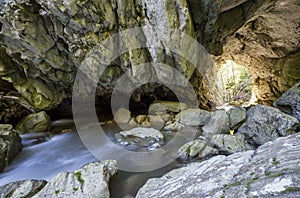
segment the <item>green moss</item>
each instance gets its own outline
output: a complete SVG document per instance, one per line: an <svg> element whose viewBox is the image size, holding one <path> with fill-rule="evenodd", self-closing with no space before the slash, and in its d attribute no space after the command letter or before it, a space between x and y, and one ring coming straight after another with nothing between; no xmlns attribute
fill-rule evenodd
<svg viewBox="0 0 300 198"><path fill-rule="evenodd" d="M78 188L75 188L74 186L73 191L78 191Z"/></svg>
<svg viewBox="0 0 300 198"><path fill-rule="evenodd" d="M287 187L284 192L299 192L300 190L300 188L298 187Z"/></svg>
<svg viewBox="0 0 300 198"><path fill-rule="evenodd" d="M255 178L251 178L250 181L249 179L245 186L246 190L245 194L248 194L250 190L250 186L252 182L253 183L256 179L257 181L258 177L253 177Z"/></svg>
<svg viewBox="0 0 300 198"><path fill-rule="evenodd" d="M276 165L280 163L279 160L278 162L276 157L273 157L272 161L273 160L271 163L274 165Z"/></svg>
<svg viewBox="0 0 300 198"><path fill-rule="evenodd" d="M57 195L61 192L58 190L56 190L55 193Z"/></svg>
<svg viewBox="0 0 300 198"><path fill-rule="evenodd" d="M84 178L83 180L81 172L75 172L74 175L81 184L85 183L84 182Z"/></svg>

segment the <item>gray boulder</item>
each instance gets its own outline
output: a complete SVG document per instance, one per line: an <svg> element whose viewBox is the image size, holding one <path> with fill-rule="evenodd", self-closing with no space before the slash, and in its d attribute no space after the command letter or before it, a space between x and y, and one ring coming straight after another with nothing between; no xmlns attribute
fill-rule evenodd
<svg viewBox="0 0 300 198"><path fill-rule="evenodd" d="M257 105L250 108L247 113L247 119L245 123L238 129L238 133L245 134L247 141L252 145L258 146L275 139L281 136L286 136L294 133L299 123L297 119L291 116L286 114L275 108L262 105Z"/></svg>
<svg viewBox="0 0 300 198"><path fill-rule="evenodd" d="M0 171L1 173L4 168L4 167L8 165L13 159L22 149L21 139L18 133L14 130L13 129L12 125L6 124L0 124Z"/></svg>
<svg viewBox="0 0 300 198"><path fill-rule="evenodd" d="M218 135L213 135L211 139L211 142L221 153L226 154L231 154L248 150L252 149L250 145L249 146L245 140L245 136L242 134L231 135L223 134L216 134Z"/></svg>
<svg viewBox="0 0 300 198"><path fill-rule="evenodd" d="M185 144L179 148L178 152L180 157L185 158L183 159L198 158L204 158L218 154L218 150L215 149L207 145L205 141L200 139L199 139L192 141Z"/></svg>
<svg viewBox="0 0 300 198"><path fill-rule="evenodd" d="M211 116L211 113L207 111L199 109L188 109L186 110L185 110L176 115L175 120L180 123L187 126L202 126L206 124L209 120Z"/></svg>
<svg viewBox="0 0 300 198"><path fill-rule="evenodd" d="M286 92L279 98L274 102L274 106L278 108L282 111L297 118L300 122L300 83L297 84Z"/></svg>
<svg viewBox="0 0 300 198"><path fill-rule="evenodd" d="M50 131L51 127L51 120L47 113L43 111L41 111L41 112L29 115L20 120L16 126L16 128L19 132L21 134L33 132L43 132Z"/></svg>
<svg viewBox="0 0 300 198"><path fill-rule="evenodd" d="M26 180L24 181L19 181L10 183L0 187L0 197L2 198L9 197L18 198L31 197L41 190L47 183L46 181L40 180Z"/></svg>
<svg viewBox="0 0 300 198"><path fill-rule="evenodd" d="M116 174L117 170L117 166L116 161L110 160L106 160L106 161L91 163L79 169L72 173L64 172L60 173L50 180L43 189L33 196L34 198L45 197L50 197L48 198L57 197L75 197L80 198L84 197L97 198L110 198L109 188L109 184L110 178Z"/></svg>
<svg viewBox="0 0 300 198"><path fill-rule="evenodd" d="M230 124L230 128L232 129L236 129L245 121L247 116L246 111L246 109L242 107L234 107L236 108L231 108L227 113L229 117Z"/></svg>
<svg viewBox="0 0 300 198"><path fill-rule="evenodd" d="M149 179L143 187L139 189L136 198L142 198L159 197L163 198L172 197L176 198L189 197L210 197L217 198L224 197L228 198L241 197L300 197L300 180L299 165L300 135L296 134L288 137L281 137L260 147L255 151L247 151L234 154L226 157L221 155L217 156L205 161L190 164L185 167L173 170L160 178Z"/></svg>
<svg viewBox="0 0 300 198"><path fill-rule="evenodd" d="M225 111L226 110L218 110L213 113L211 118L208 123L203 126L202 128L204 136L208 136L216 134L229 133L230 129L229 117L228 116Z"/></svg>

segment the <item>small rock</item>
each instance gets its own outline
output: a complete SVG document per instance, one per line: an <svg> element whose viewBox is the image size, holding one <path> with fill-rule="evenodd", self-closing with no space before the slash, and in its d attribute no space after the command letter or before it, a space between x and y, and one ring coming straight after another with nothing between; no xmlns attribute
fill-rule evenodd
<svg viewBox="0 0 300 198"><path fill-rule="evenodd" d="M287 91L279 98L274 102L274 106L278 108L282 111L297 118L300 122L300 82L293 87Z"/></svg>
<svg viewBox="0 0 300 198"><path fill-rule="evenodd" d="M1 198L8 197L18 198L27 197L31 197L42 189L47 183L46 181L40 180L27 180L23 181L19 181L10 183L0 187L0 196Z"/></svg>
<svg viewBox="0 0 300 198"><path fill-rule="evenodd" d="M147 120L147 116L145 115L138 115L136 118L136 120L138 124L142 124L143 122Z"/></svg>
<svg viewBox="0 0 300 198"><path fill-rule="evenodd" d="M18 124L17 123L16 128L19 132L21 134L33 132L45 132L50 131L51 127L51 120L47 113L43 111L41 111L41 112L33 114L31 114L20 120Z"/></svg>
<svg viewBox="0 0 300 198"><path fill-rule="evenodd" d="M178 152L181 157L185 159L193 158L197 157L199 158L203 158L217 154L218 152L217 150L209 146L207 146L205 141L200 139L199 139L192 141L185 144L179 148Z"/></svg>
<svg viewBox="0 0 300 198"><path fill-rule="evenodd" d="M120 108L115 114L114 119L118 124L125 124L129 123L129 122L131 118L131 112L128 110L124 108Z"/></svg>
<svg viewBox="0 0 300 198"><path fill-rule="evenodd" d="M209 120L211 116L211 113L207 111L199 109L189 109L185 110L176 115L175 120L180 123L184 125L191 126L202 126L206 124Z"/></svg>
<svg viewBox="0 0 300 198"><path fill-rule="evenodd" d="M256 146L261 145L269 141L274 140L280 136L286 136L294 133L299 123L297 119L280 111L280 110L275 108L262 105L257 105L250 108L247 113L247 119L245 123L238 129L238 133L246 134L245 135L249 144Z"/></svg>
<svg viewBox="0 0 300 198"><path fill-rule="evenodd" d="M231 135L223 134L216 134L218 135L213 135L211 139L211 143L222 153L227 154L231 154L248 150L249 150L253 149L245 142L245 136L242 134Z"/></svg>
<svg viewBox="0 0 300 198"><path fill-rule="evenodd" d="M109 184L110 178L116 174L117 169L117 165L116 161L112 160L106 160L106 161L90 163L72 173L64 172L60 173L50 180L43 189L33 196L34 198L45 197L50 197L48 198L57 197L95 197L108 198L110 197L109 188Z"/></svg>
<svg viewBox="0 0 300 198"><path fill-rule="evenodd" d="M158 116L152 116L150 115L149 117L151 129L152 128L159 130L163 128L165 124L165 122L162 117L163 116L156 115Z"/></svg>
<svg viewBox="0 0 300 198"><path fill-rule="evenodd" d="M216 110L212 115L208 123L206 124L202 127L204 137L205 136L207 136L216 134L220 134L225 133L223 134L229 133L230 129L229 117L228 116L225 111L226 110Z"/></svg>
<svg viewBox="0 0 300 198"><path fill-rule="evenodd" d="M184 125L176 121L175 122L169 121L167 123L166 121L165 128L164 126L163 130L168 131L177 131L183 128L184 126Z"/></svg>
<svg viewBox="0 0 300 198"><path fill-rule="evenodd" d="M231 108L227 113L229 117L230 123L230 128L233 129L238 129L239 126L245 121L247 116L246 111L246 109L242 107L234 107L236 108Z"/></svg>

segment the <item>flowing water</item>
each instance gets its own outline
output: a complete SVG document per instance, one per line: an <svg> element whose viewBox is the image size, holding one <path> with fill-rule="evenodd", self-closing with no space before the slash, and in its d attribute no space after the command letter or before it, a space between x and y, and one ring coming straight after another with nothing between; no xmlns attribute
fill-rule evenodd
<svg viewBox="0 0 300 198"><path fill-rule="evenodd" d="M72 172L90 162L98 161L85 147L75 129L73 121L67 120L63 120L58 122L54 123L54 131L57 132L66 129L70 129L71 132L62 133L51 137L50 133L30 134L22 135L22 143L25 145L22 151L12 162L9 166L5 168L4 172L0 174L0 186L14 181L35 179L36 180L46 180L48 181L57 174L64 171ZM126 197L130 197L134 196L139 188L146 182L148 178L161 176L172 169L183 166L180 162L174 160L174 162L165 167L154 171L141 173L134 173L122 171L118 171L117 177L112 180L110 184L110 191L113 198ZM113 137L114 133L119 132L116 127L111 126L106 128L106 132L108 132L108 136Z"/></svg>

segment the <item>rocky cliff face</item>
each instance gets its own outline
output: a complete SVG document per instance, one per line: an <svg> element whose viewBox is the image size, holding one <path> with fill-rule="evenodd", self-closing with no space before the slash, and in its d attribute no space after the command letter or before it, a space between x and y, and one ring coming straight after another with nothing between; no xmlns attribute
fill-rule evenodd
<svg viewBox="0 0 300 198"><path fill-rule="evenodd" d="M228 59L232 59L248 68L255 80L254 92L259 102L266 103L272 101L300 79L298 70L299 48L299 14L300 4L294 0L262 1L238 0L234 1L192 0L129 0L125 1L111 0L96 1L92 0L81 1L15 0L1 1L0 22L0 76L1 84L8 83L5 87L0 86L1 95L17 97L16 103L20 105L18 112L25 107L31 111L36 111L55 108L66 98L70 98L76 73L85 73L80 84L74 84L79 91L90 89L90 83L87 79L92 78L93 74L99 72L99 68L103 68L103 64L95 59L85 63L92 72L87 73L79 69L87 54L93 56L93 50L100 43L114 34L130 28L144 26L156 28L153 34L143 30L137 38L129 38L119 42L126 48L130 49L132 45L142 47L144 43L148 43L150 47L131 50L123 54L113 61L106 69L100 79L97 89L97 95L103 100L108 100L114 86L119 77L126 73L140 81L151 78L154 73L160 78L171 78L167 80L178 82L182 88L179 92L186 96L184 87L181 81L167 75L169 71L162 72L139 67L140 64L151 62L169 64L187 78L195 89L200 105L204 108L209 108L222 103L222 91L217 84L216 67L206 58L199 62L200 66L206 65L207 72L197 72L194 65L186 58L172 52L166 43L168 37L173 37L174 33L166 34L166 29L170 28L180 31L179 38L183 38L184 34L197 38L210 53L216 56L218 62ZM141 95L156 95L155 98L167 97L173 94L156 92L151 84L147 87L139 90ZM119 53L120 46L108 46L112 53ZM200 55L187 47L185 51L194 56ZM0 106L4 110L6 106Z"/></svg>
<svg viewBox="0 0 300 198"><path fill-rule="evenodd" d="M251 74L254 80L254 86L253 93L259 103L270 104L285 91L300 80L299 66L300 28L299 30L300 16L300 5L298 1L290 0L281 0L277 1L248 1L228 11L221 13L214 25L213 36L213 44L210 50L217 55L221 55L221 60L232 60L246 67Z"/></svg>

